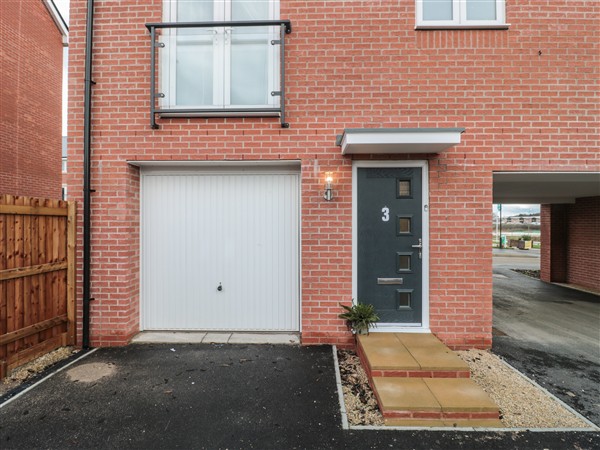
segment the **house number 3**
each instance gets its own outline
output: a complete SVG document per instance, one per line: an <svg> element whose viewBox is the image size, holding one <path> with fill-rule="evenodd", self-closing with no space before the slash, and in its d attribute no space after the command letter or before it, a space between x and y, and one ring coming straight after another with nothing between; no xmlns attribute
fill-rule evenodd
<svg viewBox="0 0 600 450"><path fill-rule="evenodd" d="M383 222L388 222L389 220L389 208L387 207L385 207L381 210L383 214L382 218L381 218Z"/></svg>

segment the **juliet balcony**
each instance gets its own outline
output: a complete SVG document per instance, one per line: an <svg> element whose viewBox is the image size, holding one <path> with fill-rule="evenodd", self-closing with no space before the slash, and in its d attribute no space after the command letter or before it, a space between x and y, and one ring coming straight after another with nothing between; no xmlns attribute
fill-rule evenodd
<svg viewBox="0 0 600 450"><path fill-rule="evenodd" d="M279 117L283 129L289 126L285 119L285 38L292 30L290 20L152 23L145 24L150 33L151 84L150 89L150 123L152 128L158 128L157 117L232 117L265 116Z"/></svg>

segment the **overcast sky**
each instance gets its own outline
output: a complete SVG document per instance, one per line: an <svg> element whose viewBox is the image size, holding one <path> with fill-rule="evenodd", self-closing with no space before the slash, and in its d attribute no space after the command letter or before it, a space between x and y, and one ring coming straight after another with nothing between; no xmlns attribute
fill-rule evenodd
<svg viewBox="0 0 600 450"><path fill-rule="evenodd" d="M540 214L540 204L502 204L502 216L507 217L516 215L521 214ZM498 209L496 203L493 206L493 212L498 215Z"/></svg>
<svg viewBox="0 0 600 450"><path fill-rule="evenodd" d="M68 47L65 47L63 53L63 85L62 94L63 98L62 105L62 135L67 136L67 120L68 98L68 79L67 75L68 65ZM67 24L69 24L69 0L53 0L60 13Z"/></svg>
<svg viewBox="0 0 600 450"><path fill-rule="evenodd" d="M53 0L56 6L63 17L63 18L68 25L69 22L69 1L71 0Z"/></svg>

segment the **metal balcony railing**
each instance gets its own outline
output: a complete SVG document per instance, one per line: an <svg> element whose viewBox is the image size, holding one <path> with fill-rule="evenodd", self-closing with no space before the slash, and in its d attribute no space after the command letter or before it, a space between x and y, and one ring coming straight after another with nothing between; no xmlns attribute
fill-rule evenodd
<svg viewBox="0 0 600 450"><path fill-rule="evenodd" d="M150 48L151 65L150 90L150 124L153 129L159 128L156 119L157 115L164 117L177 117L212 116L216 117L239 116L279 116L282 128L288 128L289 124L285 120L285 35L291 33L292 29L290 20L263 20L257 21L190 22L172 23L147 23L146 27L150 33L151 50ZM163 63L164 58L157 57L160 51L169 51L169 47L179 39L184 39L194 33L204 36L211 36L210 33L228 33L230 37L233 29L244 30L249 27L262 27L271 31L269 35L273 37L268 44L272 46L279 45L278 71L269 84L271 90L267 94L273 97L279 97L278 102L273 101L266 105L199 105L187 105L183 106L164 101L169 93L162 92L158 89L157 81L161 81L161 90L169 89L174 84L165 83L165 80L157 80L161 76L167 79L166 68L157 74L158 65ZM204 57L198 53L198 58Z"/></svg>

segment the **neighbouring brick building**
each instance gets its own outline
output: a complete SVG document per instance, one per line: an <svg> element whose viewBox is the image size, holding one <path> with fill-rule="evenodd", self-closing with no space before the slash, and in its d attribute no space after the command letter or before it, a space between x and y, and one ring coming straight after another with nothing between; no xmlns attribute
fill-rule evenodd
<svg viewBox="0 0 600 450"><path fill-rule="evenodd" d="M47 198L61 198L62 177L61 168L63 47L67 42L67 28L52 2L39 0L21 1L0 1L0 193Z"/></svg>
<svg viewBox="0 0 600 450"><path fill-rule="evenodd" d="M545 244L542 248L541 269L541 279L545 281L574 284L600 293L600 196L580 198L573 204L556 204L542 205L541 238Z"/></svg>
<svg viewBox="0 0 600 450"><path fill-rule="evenodd" d="M492 207L495 173L600 172L598 89L600 58L599 3L594 0L443 2L441 8L428 1L227 1L96 0L94 12L91 118L91 223L90 332L92 345L122 345L140 330L228 330L301 332L303 344L350 344L353 338L340 318L340 304L357 299L375 304L382 320L378 330L431 331L453 348L490 347L492 338ZM69 94L69 197L83 200L84 94L86 0L71 1ZM196 28L173 28L173 22L194 22Z"/></svg>

